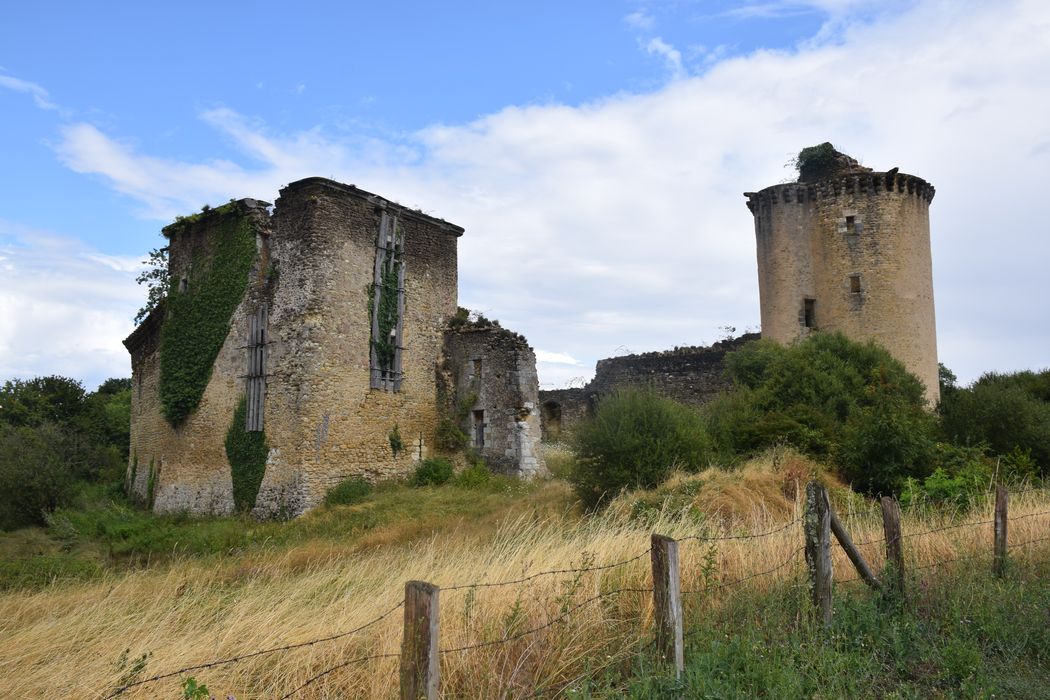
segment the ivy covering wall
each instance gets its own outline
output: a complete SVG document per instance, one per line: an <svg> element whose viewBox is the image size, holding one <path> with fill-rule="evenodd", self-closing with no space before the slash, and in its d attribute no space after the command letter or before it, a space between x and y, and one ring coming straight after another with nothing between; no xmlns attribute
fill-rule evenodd
<svg viewBox="0 0 1050 700"><path fill-rule="evenodd" d="M231 203L206 214L183 220L167 230L170 236L189 235L188 227L199 225L199 216L217 217L216 221L209 223L210 246L194 246L194 250L210 249L210 256L198 251L192 261L185 291L179 291L180 279L171 279L166 301L167 311L160 333L160 395L163 415L172 426L179 426L199 405L217 356L229 331L232 314L244 296L251 268L256 255L255 231L249 216L238 216L238 205Z"/></svg>
<svg viewBox="0 0 1050 700"><path fill-rule="evenodd" d="M255 504L265 471L268 449L264 431L245 431L247 408L247 398L242 396L235 411L231 424L227 432L225 443L226 455L231 467L234 503L237 511L244 512L251 510Z"/></svg>

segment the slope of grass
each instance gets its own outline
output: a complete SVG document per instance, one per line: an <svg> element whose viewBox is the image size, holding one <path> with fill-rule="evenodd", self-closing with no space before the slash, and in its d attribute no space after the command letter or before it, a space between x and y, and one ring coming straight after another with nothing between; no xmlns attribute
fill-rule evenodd
<svg viewBox="0 0 1050 700"><path fill-rule="evenodd" d="M162 545L137 546L134 556L154 556L151 566L125 571L106 567L95 579L0 594L0 662L11 697L99 697L129 678L141 678L222 657L307 641L358 627L390 610L401 600L405 580L424 579L440 586L521 579L548 570L627 562L602 570L541 576L514 585L445 590L441 594L441 648L510 641L442 655L443 692L446 697L672 697L681 691L651 654L650 535L654 531L680 538L779 531L759 539L681 543L681 569L686 598L688 697L989 697L991 693L1032 698L1048 679L1048 543L1011 550L1013 568L1005 583L990 578L990 524L916 534L959 522L989 520L992 505L984 500L965 513L914 510L903 514L909 567L962 557L958 563L912 571L907 602L883 601L857 582L837 585L835 626L826 634L812 625L803 578L796 494L786 487L794 470L819 468L772 455L733 474L703 473L660 492L620 497L603 515L583 517L568 509L568 490L558 481L521 492L483 492L447 487L379 492L368 503L320 511L300 521L263 525L231 520L264 533L221 553L211 543L195 556L186 548L158 563ZM314 699L339 697L388 698L396 695L402 615L397 610L360 634L191 673L218 697L277 698L325 670L359 656L394 655L348 666L318 679L295 697ZM1011 499L1011 542L1048 535L1050 498L1035 491ZM872 504L839 492L837 510L858 543L881 538L881 520ZM177 697L178 678L131 690L124 698ZM833 563L840 583L853 574L837 547ZM883 565L880 542L863 546L876 570ZM367 513L381 522L369 526L348 524ZM225 532L223 524L204 521L201 532ZM189 538L196 542L224 542L227 535Z"/></svg>

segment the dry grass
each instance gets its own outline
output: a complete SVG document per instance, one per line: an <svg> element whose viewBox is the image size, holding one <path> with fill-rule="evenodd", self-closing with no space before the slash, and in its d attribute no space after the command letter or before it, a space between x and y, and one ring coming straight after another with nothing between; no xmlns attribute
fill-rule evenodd
<svg viewBox="0 0 1050 700"><path fill-rule="evenodd" d="M10 697L101 697L118 685L122 673L115 664L126 649L131 659L150 652L144 677L219 658L305 641L361 626L396 605L402 597L404 580L423 579L445 587L465 583L516 579L546 570L592 566L639 557L625 566L591 572L540 577L518 585L442 592L441 647L450 648L506 638L550 623L546 630L502 644L443 655L443 686L446 697L526 697L538 691L552 696L590 669L628 657L649 634L651 595L635 592L610 595L572 609L603 591L651 586L647 551L650 534L655 531L675 537L736 535L770 530L793 521L799 514L796 482L803 483L818 467L794 455L773 455L730 474L715 472L677 479L666 493L688 491L709 518L671 502L638 519L631 499L620 499L602 516L581 518L548 507L565 495L564 486L552 484L529 496L548 503L544 508L519 507L498 523L468 524L409 542L376 533L371 548L312 543L286 550L230 558L227 564L204 566L190 558L167 568L131 572L96 582L0 596L0 667ZM359 656L399 653L402 612L397 611L359 635L188 674L206 683L217 697L278 698L326 669ZM765 538L704 543L693 540L681 544L683 589L707 591L687 598L687 616L733 593L720 586L795 558L773 574L748 580L747 587L767 588L786 579L800 580L802 534L797 524ZM388 698L397 695L397 659L392 657L349 666L325 676L294 696L300 698ZM945 530L906 540L907 557L912 566L974 554L979 566L990 565L991 524ZM1012 498L1010 540L1016 542L1050 535L1050 516L1021 517L1050 509L1046 493L1034 492ZM882 525L876 510L854 499L839 499L839 511L856 542L880 539ZM963 514L905 513L905 535L965 521L992 519L990 502ZM177 697L178 678L131 690L123 698ZM882 566L882 543L863 545L874 567ZM836 579L851 578L849 564L836 548ZM1012 557L1031 554L1031 548L1012 549Z"/></svg>

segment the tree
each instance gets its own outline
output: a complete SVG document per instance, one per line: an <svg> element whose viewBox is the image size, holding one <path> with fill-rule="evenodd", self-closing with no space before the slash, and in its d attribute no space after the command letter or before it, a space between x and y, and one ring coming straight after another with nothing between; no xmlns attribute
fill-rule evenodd
<svg viewBox="0 0 1050 700"><path fill-rule="evenodd" d="M167 295L170 282L168 266L168 247L163 247L150 250L148 260L142 262L147 266L135 279L138 284L147 286L147 299L145 305L139 309L133 320L136 325L140 324L164 299Z"/></svg>

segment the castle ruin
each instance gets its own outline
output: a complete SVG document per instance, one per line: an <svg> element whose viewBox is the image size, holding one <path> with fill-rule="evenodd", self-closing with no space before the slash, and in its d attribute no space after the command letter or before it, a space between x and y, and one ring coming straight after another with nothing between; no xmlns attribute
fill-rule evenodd
<svg viewBox="0 0 1050 700"><path fill-rule="evenodd" d="M535 357L523 338L504 330L453 329L448 323L457 315L457 243L464 229L360 189L322 178L307 178L282 188L271 217L268 204L247 198L178 221L163 230L169 241L169 295L124 342L132 357L133 387L129 489L156 511L226 514L239 507L261 517L299 514L319 504L329 489L350 476L374 481L404 476L421 460L436 453L439 426L453 415L480 455L501 472L529 477L545 470L538 451L539 419ZM456 409L470 398L461 420Z"/></svg>

